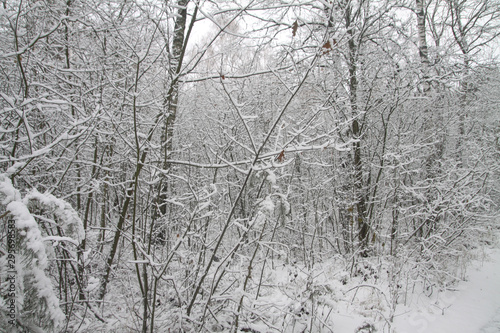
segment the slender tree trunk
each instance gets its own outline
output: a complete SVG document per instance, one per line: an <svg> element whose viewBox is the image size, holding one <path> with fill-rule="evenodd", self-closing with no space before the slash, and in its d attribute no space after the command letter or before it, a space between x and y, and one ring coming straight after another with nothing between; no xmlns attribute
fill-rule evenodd
<svg viewBox="0 0 500 333"><path fill-rule="evenodd" d="M136 167L134 175L134 183L130 185L126 191L126 196L123 204L121 210L118 222L116 228L117 229L114 236L112 245L106 264L105 273L101 281L98 299L103 300L106 293L107 286L111 272L113 261L114 263L114 258L118 250L118 245L123 229L126 219L126 215L133 196L135 184L138 180L140 174L144 165L144 163L148 153L147 149L142 152L140 160ZM152 131L150 131L147 140L150 141L152 136Z"/></svg>
<svg viewBox="0 0 500 333"><path fill-rule="evenodd" d="M422 65L423 83L423 90L426 96L430 89L429 76L429 70L430 64L428 56L428 48L426 38L425 9L424 0L416 0L417 27L418 29L418 42L419 54L421 61Z"/></svg>
<svg viewBox="0 0 500 333"><path fill-rule="evenodd" d="M426 17L424 0L416 0L415 4L416 8L419 56L421 63L421 70L423 81L422 87L423 97L428 96L430 91L429 76L429 66L428 49L426 37ZM424 100L425 105L423 110L424 116L424 125L425 135L428 139L424 142L429 146L431 150L425 158L424 171L424 177L432 177L432 172L431 172L434 162L433 144L432 143L433 139L431 134L432 128L432 114L426 100ZM418 222L419 226L416 231L418 236L421 237L424 235L424 228L427 223L426 222L422 223ZM429 201L430 195L429 189L426 192L427 201Z"/></svg>
<svg viewBox="0 0 500 333"><path fill-rule="evenodd" d="M172 166L168 161L173 150L173 146L174 128L178 109L179 87L179 75L181 71L184 46L184 41L187 13L187 5L190 0L179 0L177 4L179 8L174 28L174 36L170 52L170 62L169 75L172 79L167 93L163 103L164 110L167 112L166 116L161 140L163 145L163 169L168 172ZM165 178L159 187L158 207L161 215L166 214L166 203L168 187L168 182Z"/></svg>
<svg viewBox="0 0 500 333"><path fill-rule="evenodd" d="M436 179L437 175L440 171L436 168L437 162L442 158L443 152L441 143L436 143L435 135L439 135L437 124L438 116L436 115L438 108L435 107L431 108L428 102L423 102L426 103L423 110L424 114L424 127L427 139L425 143L431 150L427 155L424 166L425 170L424 175L427 179ZM419 55L421 60L423 81L423 97L429 97L431 88L430 81L430 63L428 55L428 48L426 38L426 21L425 0L416 0L417 24L419 35ZM435 222L436 218L439 214L440 208L434 208L427 218L416 230L416 234L420 237L428 237L432 231L432 226ZM426 201L430 202L433 200L430 186L426 193ZM442 141L440 137L438 141Z"/></svg>
<svg viewBox="0 0 500 333"><path fill-rule="evenodd" d="M349 37L348 44L349 89L351 110L353 118L351 130L355 141L353 144L354 182L357 217L358 233L358 238L361 248L361 255L366 257L367 253L369 227L366 220L367 216L366 197L363 176L363 166L361 140L362 128L362 124L360 124L357 100L358 87L357 70L357 49L351 16L353 7L347 6L345 15L347 32Z"/></svg>
<svg viewBox="0 0 500 333"><path fill-rule="evenodd" d="M78 273L80 281L84 281L85 266L84 257L84 253L86 249L86 237L84 237L78 247L77 253L78 255ZM86 233L87 232L91 213L91 208L93 197L94 192L90 192L87 197L83 221L83 227ZM92 173L92 179L96 178L98 173L97 168L98 143L96 136L95 143ZM79 290L79 300L84 300L85 296L83 290Z"/></svg>
<svg viewBox="0 0 500 333"><path fill-rule="evenodd" d="M456 144L456 151L458 164L463 165L463 141L465 133L465 117L470 91L469 83L467 82L469 73L470 66L469 53L470 53L466 30L462 22L462 4L452 0L449 2L452 20L452 29L454 38L463 56L464 76L460 82L460 92L461 94L459 102L458 136Z"/></svg>
<svg viewBox="0 0 500 333"><path fill-rule="evenodd" d="M118 245L126 219L128 209L134 196L135 185L139 180L139 176L143 168L149 151L147 146L142 152L138 152L140 157L137 162L136 169L134 175L134 181L127 189L125 199L122 206L111 248L110 253L106 261L106 270L100 285L99 295L99 299L103 299L106 293L107 285L108 284L114 258L118 250ZM183 48L182 46L178 64L176 71L176 75L173 79L171 86L167 95L166 101L172 100L167 96L171 96L173 91L178 91L178 87L177 83L178 79L178 74L180 73L182 61ZM185 27L185 22L187 14L187 10L186 7L189 0L180 0L178 4L180 17L184 19L178 19L179 25L182 20L183 22L182 26ZM156 127L156 123L160 121L162 115L157 115L155 122L150 128L147 136L146 141L150 142L152 139L154 131ZM169 123L173 134L173 124L172 117L170 123L167 116L167 120L164 133L168 133ZM180 35L182 29L182 43L184 43L184 27L179 31L177 20L175 25L176 29L175 32ZM174 104L177 111L177 101ZM191 24L194 24L194 16ZM177 44L174 37L174 44ZM177 84L177 90L174 88ZM165 203L165 202L166 201L159 201Z"/></svg>

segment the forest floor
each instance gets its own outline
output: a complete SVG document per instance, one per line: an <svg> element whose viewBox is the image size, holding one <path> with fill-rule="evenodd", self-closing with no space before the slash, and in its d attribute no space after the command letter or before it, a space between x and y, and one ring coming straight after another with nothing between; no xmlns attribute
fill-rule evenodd
<svg viewBox="0 0 500 333"><path fill-rule="evenodd" d="M455 282L439 287L435 283L424 286L401 281L401 277L394 278L392 284L384 273L390 271L392 266L387 260L358 262L351 270L346 270L346 262L340 257L331 259L307 269L299 264L277 264L263 275L257 275L263 281L259 299L250 303L255 314L268 322L241 319L241 332L275 332L383 333L500 333L500 235L490 234L488 239L482 243L490 245L461 253L463 264L454 272L443 270L444 278ZM131 332L138 325L131 320L130 310L123 306L129 296L126 290L110 293L117 307L104 328L94 321L87 321L83 326L78 321L79 332ZM180 308L165 303L158 307L157 332L168 332L170 328L179 324ZM230 327L207 326L206 332L228 332ZM219 316L230 325L232 318L232 312L226 318ZM188 332L193 331L186 325L184 330L172 330L172 332ZM397 305L392 300L395 294L399 295ZM235 267L234 272L242 271L243 267ZM241 293L233 297L239 301ZM412 286L405 289L404 284ZM310 318L316 318L315 324Z"/></svg>
<svg viewBox="0 0 500 333"><path fill-rule="evenodd" d="M400 309L396 312L392 328L394 333L416 333L420 332L433 333L453 333L457 332L468 333L500 333L500 249L494 248L484 250L483 260L477 260L468 268L466 281L460 282L455 291L449 291L430 304L429 300L427 307L414 307L410 309Z"/></svg>
<svg viewBox="0 0 500 333"><path fill-rule="evenodd" d="M298 266L277 267L272 275L268 276L269 286L273 285L268 294L260 299L261 304L255 303L257 307L271 304L266 313L272 316L270 309L282 309L274 315L281 313L295 314L292 320L286 320L280 331L285 332L386 333L500 333L500 235L491 235L491 239L483 243L485 247L463 252L462 257L468 257L454 273L444 272L444 276L450 280L457 281L443 287L435 287L427 288L417 285L405 291L394 287L398 280L390 283L387 277L382 276L385 270L390 270L390 265L383 263L379 265L360 262L356 267L354 277L349 278L349 272L340 270L337 262L331 261L324 263L313 270L308 271ZM316 318L321 318L325 325L312 327L306 315L314 311ZM251 327L256 332L270 332L265 325ZM393 305L390 296L393 292L399 294L398 305ZM311 305L305 306L314 296L316 307L311 310ZM304 292L313 289L312 293ZM402 289L405 284L401 282Z"/></svg>

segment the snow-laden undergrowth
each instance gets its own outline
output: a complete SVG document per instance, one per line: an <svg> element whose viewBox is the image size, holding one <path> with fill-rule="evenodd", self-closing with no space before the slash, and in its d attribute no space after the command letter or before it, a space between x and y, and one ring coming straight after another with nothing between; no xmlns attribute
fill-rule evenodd
<svg viewBox="0 0 500 333"><path fill-rule="evenodd" d="M2 327L16 327L38 332L45 330L57 331L66 320L66 316L60 308L60 300L54 289L53 282L47 272L50 266L49 262L51 242L66 242L78 246L84 237L84 232L81 221L78 215L68 203L49 194L42 194L35 190L22 197L19 191L15 189L10 179L0 173L0 196L1 204L4 208L9 222L14 222L15 228L9 229L13 241L8 250L2 250L0 260L0 277L3 282L0 291L0 322ZM43 235L39 224L36 220L33 212L43 212L47 215L53 217L52 222L66 234L63 235Z"/></svg>
<svg viewBox="0 0 500 333"><path fill-rule="evenodd" d="M474 267L489 260L482 247L472 250L466 249L454 258L450 258L440 267L426 266L428 271L416 269L418 262L409 257L346 258L339 255L311 265L262 256L253 269L251 280L244 292L241 283L250 258L241 256L233 260L221 285L220 291L210 297L209 308L205 313L207 297L203 295L192 314L187 316L180 282L183 278L173 270L157 293L155 331L188 332L230 332L235 330L235 312L242 297L243 305L239 313L238 332L344 332L348 333L371 332L403 333L418 332L431 332L424 329L451 312L456 302L461 303L462 290L469 286L464 280L475 279L472 290L480 285L487 290L496 284L491 279L488 285L484 285L487 281L477 275ZM112 284L106 301L109 308L107 312L107 323L101 323L90 317L72 324L83 332L101 331L112 332L140 331L140 317L131 317L129 313L136 313L141 305L139 290L130 287L134 284L130 273L133 269L132 265L124 264L116 269L116 275L125 277ZM494 243L497 236L492 233L487 241ZM481 309L482 303L477 299L473 306ZM216 268L210 272L209 279L216 277ZM177 262L174 267L183 268L183 262ZM491 293L490 300L494 303L496 293ZM496 299L496 306L500 306L500 299ZM465 268L472 264L471 272Z"/></svg>

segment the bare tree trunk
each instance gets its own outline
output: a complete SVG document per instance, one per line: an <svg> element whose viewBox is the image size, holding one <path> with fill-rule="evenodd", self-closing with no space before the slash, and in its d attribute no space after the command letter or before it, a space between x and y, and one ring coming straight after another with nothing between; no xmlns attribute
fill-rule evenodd
<svg viewBox="0 0 500 333"><path fill-rule="evenodd" d="M169 74L171 78L171 82L163 103L163 106L167 113L165 120L163 131L161 139L163 146L163 168L166 172L170 170L171 165L168 161L173 150L173 145L174 129L178 108L179 86L179 75L181 71L182 63L184 52L184 38L186 25L187 11L187 5L190 0L179 0L177 4L179 8L174 28L174 36L170 53L170 57ZM158 206L161 215L166 214L166 203L168 186L168 182L165 178L159 187Z"/></svg>
<svg viewBox="0 0 500 333"><path fill-rule="evenodd" d="M423 82L424 80L423 87L424 94L428 93L430 89L429 76L429 70L430 64L428 56L428 48L426 38L425 10L424 1L426 0L416 0L417 27L418 29L419 50L419 54L422 64Z"/></svg>
<svg viewBox="0 0 500 333"><path fill-rule="evenodd" d="M352 134L355 141L353 144L354 182L357 217L358 233L358 238L361 248L361 255L366 257L367 253L369 227L366 220L367 216L366 197L363 176L363 167L361 142L362 124L360 124L358 117L357 90L358 92L357 65L357 48L351 15L352 13L352 7L348 5L346 8L345 16L347 32L349 36L348 45L349 88L351 111L354 118L352 122Z"/></svg>
<svg viewBox="0 0 500 333"><path fill-rule="evenodd" d="M423 93L424 97L429 95L430 90L429 75L429 66L428 49L426 37L426 16L424 0L415 0L417 20L418 38L419 42L418 46L421 63L421 70L423 78ZM428 102L424 100L425 105L423 110L424 116L424 128L427 138L424 142L430 147L431 151L426 155L424 167L425 169L424 177L433 178L432 174L433 174L432 170L436 157L433 151L434 149L433 138L431 133L432 129L432 112L427 104ZM423 236L425 232L424 229L426 225L431 224L428 218L418 228L416 232L419 237ZM428 189L426 192L426 201L429 201L431 196Z"/></svg>
<svg viewBox="0 0 500 333"><path fill-rule="evenodd" d="M467 82L469 73L470 63L469 57L470 47L466 37L467 34L461 19L462 15L462 5L452 0L450 0L449 3L452 21L452 30L454 38L463 56L464 76L460 82L460 92L461 92L459 108L458 136L456 144L456 152L459 165L463 165L463 155L462 148L465 131L465 116L470 90L468 82ZM477 16L481 11L479 8Z"/></svg>
<svg viewBox="0 0 500 333"><path fill-rule="evenodd" d="M142 152L138 151L138 158L134 175L134 182L127 187L125 199L121 208L115 234L109 256L106 262L106 270L101 283L98 297L102 300L105 296L108 283L114 258L118 250L118 244L122 234L129 206L134 204L134 194L137 182L139 181L139 176L144 166L149 150L147 146ZM183 47L181 47L182 51L180 54L178 65L176 70L176 74L170 86L169 92L165 100L168 101L173 101L168 97L171 96L173 91L178 92L178 74L180 73L182 61L182 55L184 51ZM185 20L187 15L187 11L186 7L189 0L180 0L178 4L180 6L179 10L180 16L184 18L178 20L175 25L176 29L181 22L183 27L185 26ZM150 128L147 136L146 141L151 142L156 125L161 119L162 114L158 114L153 125ZM164 133L166 133L169 126L167 126L169 123L173 134L173 127L174 123L171 117L170 124L167 119ZM184 43L184 28L176 30L177 35L182 35L182 43ZM175 110L177 110L177 102L171 104L175 106ZM179 42L176 43L176 38L174 38L174 44L179 44ZM194 24L195 18L194 16L191 24Z"/></svg>

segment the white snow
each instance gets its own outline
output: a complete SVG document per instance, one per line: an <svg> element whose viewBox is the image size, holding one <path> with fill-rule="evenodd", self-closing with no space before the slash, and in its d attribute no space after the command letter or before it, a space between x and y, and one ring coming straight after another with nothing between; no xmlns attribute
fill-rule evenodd
<svg viewBox="0 0 500 333"><path fill-rule="evenodd" d="M80 245L79 244L79 242L70 237L53 236L53 235L51 236L42 237L44 241L53 241L54 243L67 242L71 243L76 246Z"/></svg>
<svg viewBox="0 0 500 333"><path fill-rule="evenodd" d="M500 333L500 249L487 251L486 259L473 262L467 274L468 280L458 284L455 289L440 293L438 298L434 293L430 298L416 290L413 299L419 299L408 306L400 304L396 308L393 323L390 322L390 298L386 289L386 281L370 279L363 283L360 277L350 277L349 272L341 270L342 264L331 261L325 262L310 270L303 266L293 263L275 267L274 271L268 271L264 277L266 288L262 288L259 299L253 302L254 311L284 332L294 332L309 331L311 322L307 312L315 311L316 319L312 332L369 332L368 326L375 327L377 333ZM316 299L316 307L311 309L310 296ZM272 331L263 329L262 332ZM311 294L312 289L317 291Z"/></svg>
<svg viewBox="0 0 500 333"><path fill-rule="evenodd" d="M272 186L276 185L277 178L275 174L272 170L266 170L267 174L266 179Z"/></svg>
<svg viewBox="0 0 500 333"><path fill-rule="evenodd" d="M266 220L266 216L264 212L259 211L254 218L250 221L249 225L254 228L258 228L261 227Z"/></svg>
<svg viewBox="0 0 500 333"><path fill-rule="evenodd" d="M458 332L471 333L483 333L500 332L500 249L487 250L487 259L482 263L477 263L468 270L468 280L459 284L458 291L448 292L440 298L439 304L427 309L414 310L409 313L395 317L393 328L395 333L454 333Z"/></svg>
<svg viewBox="0 0 500 333"><path fill-rule="evenodd" d="M270 196L269 195L260 203L259 208L260 208L259 210L268 215L271 215L274 211L275 206Z"/></svg>
<svg viewBox="0 0 500 333"><path fill-rule="evenodd" d="M68 236L72 238L76 243L77 246L85 237L85 231L83 227L83 223L78 214L69 203L64 200L60 199L49 193L39 193L36 189L32 189L25 197L23 201L25 205L29 207L30 203L37 201L46 207L51 209L58 218L60 226L64 229Z"/></svg>
<svg viewBox="0 0 500 333"><path fill-rule="evenodd" d="M97 289L99 285L100 282L98 278L92 276L90 277L89 277L87 286L85 290L85 291L90 292L91 292Z"/></svg>
<svg viewBox="0 0 500 333"><path fill-rule="evenodd" d="M37 224L33 217L25 205L21 202L17 201L13 201L7 205L7 211L8 209L16 221L15 223L16 227L19 231L26 239L26 247L34 252L38 261L38 265L44 268L47 264L47 258L42 236Z"/></svg>
<svg viewBox="0 0 500 333"><path fill-rule="evenodd" d="M56 326L64 321L66 317L62 311L59 306L59 300L54 292L51 280L46 275L43 269L36 266L32 268L32 273L34 276L34 284L37 291L37 295L45 300L47 309L49 313L51 318Z"/></svg>
<svg viewBox="0 0 500 333"><path fill-rule="evenodd" d="M23 239L24 246L28 249L32 251L29 266L24 266L21 270L17 270L19 274L27 275L30 274L33 276L33 285L36 291L36 296L44 300L46 308L56 327L65 320L65 315L59 307L59 300L54 292L51 280L44 272L48 267L48 260L42 235L38 225L28 208L21 198L19 191L14 188L10 179L0 173L0 198L15 221L16 228ZM20 282L25 280L19 279Z"/></svg>
<svg viewBox="0 0 500 333"><path fill-rule="evenodd" d="M20 200L20 193L14 188L10 179L6 177L2 174L0 174L0 195L2 195L0 198L2 204L6 205L11 202L13 201Z"/></svg>
<svg viewBox="0 0 500 333"><path fill-rule="evenodd" d="M5 175L9 177L10 176L15 173L20 169L26 165L26 163L24 162L15 162L13 165L6 170Z"/></svg>

